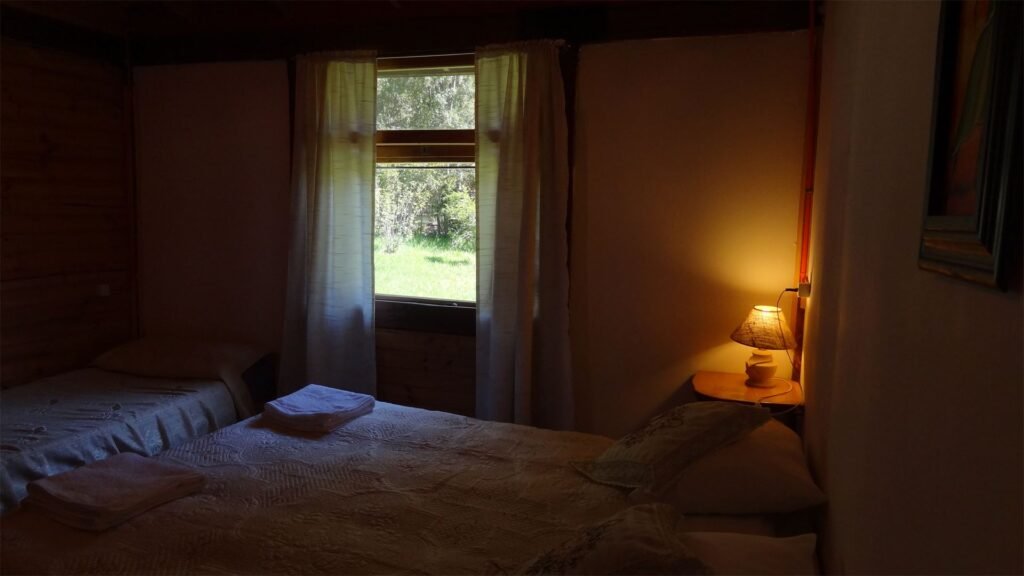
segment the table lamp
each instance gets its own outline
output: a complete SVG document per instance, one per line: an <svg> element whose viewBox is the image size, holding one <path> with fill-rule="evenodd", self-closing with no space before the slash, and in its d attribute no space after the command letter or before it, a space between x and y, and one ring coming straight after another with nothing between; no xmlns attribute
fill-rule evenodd
<svg viewBox="0 0 1024 576"><path fill-rule="evenodd" d="M746 363L747 385L755 387L771 387L770 381L777 369L771 350L793 349L796 345L794 337L787 324L781 309L774 306L759 305L754 307L747 317L731 335L732 340L755 349Z"/></svg>

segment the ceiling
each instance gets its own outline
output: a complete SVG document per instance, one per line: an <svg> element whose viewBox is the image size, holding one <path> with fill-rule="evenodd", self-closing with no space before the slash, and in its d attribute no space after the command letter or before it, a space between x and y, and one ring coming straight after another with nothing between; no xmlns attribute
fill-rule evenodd
<svg viewBox="0 0 1024 576"><path fill-rule="evenodd" d="M796 29L807 27L807 1L735 0L731 1L559 0L442 1L438 0L353 0L349 1L273 0L204 1L186 0L140 0L136 1L58 0L43 1L3 0L5 16L13 12L29 15L4 26L4 34L15 34L25 20L57 22L64 26L115 39L130 48L135 63L152 63L278 57L311 51L374 47L384 53L409 53L469 49L482 44L534 38L557 37L580 43L627 39ZM63 32L48 32L52 36L62 36Z"/></svg>
<svg viewBox="0 0 1024 576"><path fill-rule="evenodd" d="M603 2L592 0L444 1L428 0L350 0L346 1L270 0L203 1L189 0L146 0L138 1L52 0L48 1L8 0L3 4L75 25L119 37L145 39L222 33L226 31L255 33L288 30L296 31L328 27L347 26L354 22L375 25L387 22L425 20L448 16L457 18L514 14L527 10L621 4L625 2Z"/></svg>

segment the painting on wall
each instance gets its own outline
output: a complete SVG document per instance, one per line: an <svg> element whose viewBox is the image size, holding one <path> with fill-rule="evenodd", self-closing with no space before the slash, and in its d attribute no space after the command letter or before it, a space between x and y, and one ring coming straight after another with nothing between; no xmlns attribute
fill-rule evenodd
<svg viewBox="0 0 1024 576"><path fill-rule="evenodd" d="M1005 264L1017 241L1021 190L1021 60L1021 4L991 0L944 1L941 10L935 78L930 168L919 261L922 268L995 287L1005 287Z"/></svg>

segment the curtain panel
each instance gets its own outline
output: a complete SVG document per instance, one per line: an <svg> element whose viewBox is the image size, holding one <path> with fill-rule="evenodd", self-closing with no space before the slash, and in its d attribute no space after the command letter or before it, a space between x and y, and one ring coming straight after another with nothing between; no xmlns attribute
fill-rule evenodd
<svg viewBox="0 0 1024 576"><path fill-rule="evenodd" d="M374 329L373 238L376 66L374 52L354 52L298 57L296 64L294 129L292 164L292 235L288 262L287 293L279 388L284 394L311 383L373 394L376 388Z"/></svg>
<svg viewBox="0 0 1024 576"><path fill-rule="evenodd" d="M476 54L478 211L478 286L476 415L480 418L565 429L575 426L568 337L568 252L566 222L568 196L568 151L564 91L556 41L542 41L481 48Z"/></svg>

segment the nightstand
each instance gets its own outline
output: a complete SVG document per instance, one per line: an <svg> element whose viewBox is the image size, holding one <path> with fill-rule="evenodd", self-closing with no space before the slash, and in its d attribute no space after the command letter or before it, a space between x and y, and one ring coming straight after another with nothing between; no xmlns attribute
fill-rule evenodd
<svg viewBox="0 0 1024 576"><path fill-rule="evenodd" d="M776 384L769 388L752 387L745 384L747 378L746 374L704 371L698 371L692 378L693 388L698 398L704 400L713 400L754 404L767 396L773 396L762 401L761 405L769 409L778 420L800 433L802 426L802 412L803 396L801 386L797 383L782 379L772 380Z"/></svg>
<svg viewBox="0 0 1024 576"><path fill-rule="evenodd" d="M248 388L252 399L254 407L257 413L262 412L265 403L277 398L277 384L276 380L277 366L277 354L266 354L240 375Z"/></svg>

